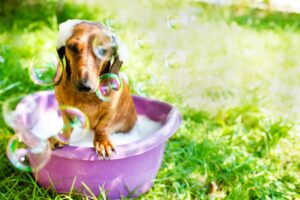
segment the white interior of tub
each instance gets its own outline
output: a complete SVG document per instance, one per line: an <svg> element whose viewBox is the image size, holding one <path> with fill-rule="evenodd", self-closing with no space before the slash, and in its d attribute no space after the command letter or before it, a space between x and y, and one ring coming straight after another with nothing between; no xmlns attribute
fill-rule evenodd
<svg viewBox="0 0 300 200"><path fill-rule="evenodd" d="M114 145L122 145L131 143L139 140L146 137L152 133L156 131L162 126L161 122L154 121L150 119L144 115L139 115L136 123L132 130L126 133L113 133L109 135L109 137ZM35 125L31 130L33 134L41 138L45 139L60 131L63 125L63 121L58 115L58 113L54 110L43 113ZM79 128L75 128L72 133L69 145L77 147L93 147L93 143L94 133L92 132L86 132Z"/></svg>

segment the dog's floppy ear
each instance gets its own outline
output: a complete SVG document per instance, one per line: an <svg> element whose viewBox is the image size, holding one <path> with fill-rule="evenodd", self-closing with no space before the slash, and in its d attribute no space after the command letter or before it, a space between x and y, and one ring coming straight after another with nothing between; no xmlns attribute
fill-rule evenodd
<svg viewBox="0 0 300 200"><path fill-rule="evenodd" d="M66 70L65 71L67 75L68 80L69 79L71 75L71 70L69 62L65 55L65 46L63 46L58 49L57 50L58 55L60 60L61 60L61 62L65 67ZM64 59L65 57L65 61L64 63Z"/></svg>
<svg viewBox="0 0 300 200"><path fill-rule="evenodd" d="M113 60L111 61L111 65L109 71L111 73L117 74L118 76L121 67L123 63L123 59L128 55L123 55L126 54L127 54L127 50L120 40L118 40L113 34L112 38L113 50Z"/></svg>
<svg viewBox="0 0 300 200"><path fill-rule="evenodd" d="M113 73L118 75L121 67L123 63L124 62L120 60L119 55L116 55L112 64L110 68L110 73Z"/></svg>
<svg viewBox="0 0 300 200"><path fill-rule="evenodd" d="M58 49L57 50L58 55L61 61L63 61L63 59L65 56L65 47L63 46Z"/></svg>

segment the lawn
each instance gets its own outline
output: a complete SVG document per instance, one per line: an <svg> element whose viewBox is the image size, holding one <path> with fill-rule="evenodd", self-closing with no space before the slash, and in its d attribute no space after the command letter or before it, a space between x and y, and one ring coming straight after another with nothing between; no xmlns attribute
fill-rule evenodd
<svg viewBox="0 0 300 200"><path fill-rule="evenodd" d="M244 5L229 7L212 6L192 1L167 0L139 1L63 1L57 2L53 0L44 1L28 0L13 7L15 1L4 1L0 8L0 107L9 97L53 88L36 86L30 80L27 69L32 57L55 51L58 24L70 18L76 18L100 21L113 30L129 48L130 56L122 70L129 76L132 93L169 102L179 108L183 118L182 126L167 144L164 160L152 189L139 199L300 199L300 114L300 15L250 9ZM82 199L82 196L57 194L39 187L29 173L19 171L10 164L5 153L6 144L13 133L0 117L0 199Z"/></svg>

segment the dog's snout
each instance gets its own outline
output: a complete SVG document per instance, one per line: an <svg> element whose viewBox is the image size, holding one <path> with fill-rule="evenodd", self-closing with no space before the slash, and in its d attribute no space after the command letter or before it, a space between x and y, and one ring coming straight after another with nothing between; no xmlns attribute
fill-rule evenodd
<svg viewBox="0 0 300 200"><path fill-rule="evenodd" d="M82 80L78 82L77 85L77 89L82 92L87 92L91 91L92 88L90 86L87 81L83 80Z"/></svg>

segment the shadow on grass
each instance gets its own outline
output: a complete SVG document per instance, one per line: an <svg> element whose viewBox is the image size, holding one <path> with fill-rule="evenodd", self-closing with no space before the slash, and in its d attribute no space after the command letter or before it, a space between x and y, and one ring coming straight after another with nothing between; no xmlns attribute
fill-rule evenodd
<svg viewBox="0 0 300 200"><path fill-rule="evenodd" d="M10 0L5 0L1 2L0 13L1 16L0 21L0 32L15 32L13 33L22 32L32 32L36 30L41 29L46 26L54 28L60 23L65 21L69 19L78 19L95 20L95 16L100 12L101 7L90 7L84 4L77 5L73 3L61 1L45 1L31 0L19 1L15 0L9 1Z"/></svg>
<svg viewBox="0 0 300 200"><path fill-rule="evenodd" d="M53 18L55 15L56 3L53 1L49 1L27 0L23 1L11 0L5 0L1 2L0 11L1 18L0 19L0 32L15 32L34 31L41 28L45 26L52 26L53 22Z"/></svg>
<svg viewBox="0 0 300 200"><path fill-rule="evenodd" d="M234 22L242 26L248 27L257 30L263 30L270 29L274 30L295 31L300 31L300 15L296 13L286 13L277 11L256 9L257 8L251 8L244 5L234 6L224 6L214 5L202 3L193 3L193 5L197 6L203 9L203 19L212 19L225 20L229 23Z"/></svg>
<svg viewBox="0 0 300 200"><path fill-rule="evenodd" d="M77 19L92 20L96 20L96 17L98 13L101 13L101 7L91 7L87 5L83 4L79 5L74 5L73 3L67 2L64 3L58 2L57 5L56 13L57 19L58 24L63 22L69 19Z"/></svg>
<svg viewBox="0 0 300 200"><path fill-rule="evenodd" d="M265 29L288 30L295 30L299 31L300 29L300 15L298 14L289 13L285 13L273 11L265 11L257 9L252 9L240 8L236 7L232 9L233 16L232 14L229 18L230 21L233 21L241 25L245 26L259 30Z"/></svg>
<svg viewBox="0 0 300 200"><path fill-rule="evenodd" d="M54 23L58 24L69 19L103 20L104 19L97 19L98 13L104 13L108 14L109 12L102 10L101 5L97 6L97 7L86 4L76 4L73 2L57 1L49 1L27 0L20 2L16 0L5 0L1 2L0 13L1 16L0 21L0 32L8 31L12 31L16 32L21 31L33 31L41 28L45 26L53 26ZM293 13L286 13L268 10L263 10L241 6L223 6L213 5L197 2L199 3L191 3L190 5L202 8L203 12L199 15L204 19L219 19L226 20L230 23L234 22L240 25L245 26L259 30L269 29L288 30L300 30L300 15Z"/></svg>

